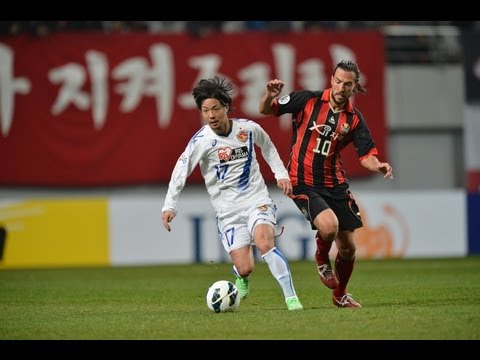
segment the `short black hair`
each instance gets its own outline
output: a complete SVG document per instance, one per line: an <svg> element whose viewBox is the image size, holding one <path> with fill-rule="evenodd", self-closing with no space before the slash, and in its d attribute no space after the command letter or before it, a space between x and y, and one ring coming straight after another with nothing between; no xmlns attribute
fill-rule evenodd
<svg viewBox="0 0 480 360"><path fill-rule="evenodd" d="M234 88L233 84L225 79L219 76L214 76L213 78L203 79L198 82L193 89L192 94L194 98L197 108L200 109L204 101L211 98L216 99L224 106L225 106L230 110L232 102L232 97Z"/></svg>

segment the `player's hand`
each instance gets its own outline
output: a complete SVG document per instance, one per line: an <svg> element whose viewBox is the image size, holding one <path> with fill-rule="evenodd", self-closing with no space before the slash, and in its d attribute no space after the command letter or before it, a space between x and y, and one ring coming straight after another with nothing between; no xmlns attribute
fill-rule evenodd
<svg viewBox="0 0 480 360"><path fill-rule="evenodd" d="M285 84L282 80L276 79L274 79L267 82L266 87L268 96L271 97L277 97L281 92Z"/></svg>
<svg viewBox="0 0 480 360"><path fill-rule="evenodd" d="M292 187L291 183L289 179L279 179L277 182L277 186L282 189L283 194L286 196L290 196L292 193Z"/></svg>
<svg viewBox="0 0 480 360"><path fill-rule="evenodd" d="M386 163L379 163L378 169L381 173L385 174L384 175L385 180L387 178L393 179L393 170L392 166L388 163L384 162Z"/></svg>
<svg viewBox="0 0 480 360"><path fill-rule="evenodd" d="M162 214L162 220L163 224L166 229L166 230L170 232L171 230L170 222L172 221L175 216L176 215L174 211L169 210L165 210Z"/></svg>

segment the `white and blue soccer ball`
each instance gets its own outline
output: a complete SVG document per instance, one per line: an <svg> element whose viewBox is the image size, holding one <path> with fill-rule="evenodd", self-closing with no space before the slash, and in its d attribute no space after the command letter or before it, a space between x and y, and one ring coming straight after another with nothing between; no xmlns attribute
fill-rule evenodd
<svg viewBox="0 0 480 360"><path fill-rule="evenodd" d="M226 280L219 280L212 284L208 289L206 296L206 300L208 308L212 311L216 313L226 312L230 312L234 311L239 307L240 303L240 298L237 287L233 283Z"/></svg>

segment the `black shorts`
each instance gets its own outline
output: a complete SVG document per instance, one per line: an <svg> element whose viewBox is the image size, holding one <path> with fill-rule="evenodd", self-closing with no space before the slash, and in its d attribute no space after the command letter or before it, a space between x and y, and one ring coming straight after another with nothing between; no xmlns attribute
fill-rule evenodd
<svg viewBox="0 0 480 360"><path fill-rule="evenodd" d="M353 230L363 226L359 209L352 194L348 188L348 185L344 183L333 189L329 189L325 188L319 189L304 185L294 186L292 198L297 206L311 224L312 229L316 230L313 221L319 213L326 209L330 208L334 212L338 219L339 223L339 230Z"/></svg>

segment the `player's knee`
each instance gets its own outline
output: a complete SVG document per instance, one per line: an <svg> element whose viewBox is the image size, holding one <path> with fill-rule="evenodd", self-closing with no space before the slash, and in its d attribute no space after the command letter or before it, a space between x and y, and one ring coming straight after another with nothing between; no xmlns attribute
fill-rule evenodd
<svg viewBox="0 0 480 360"><path fill-rule="evenodd" d="M339 225L337 217L331 211L327 212L325 211L318 215L314 223L315 226L320 233L324 241L328 242L336 240L339 230Z"/></svg>
<svg viewBox="0 0 480 360"><path fill-rule="evenodd" d="M246 263L244 264L236 265L237 270L238 274L242 277L248 277L253 271L254 266L251 264Z"/></svg>
<svg viewBox="0 0 480 360"><path fill-rule="evenodd" d="M338 228L339 227L334 224L329 224L331 225L324 225L317 231L319 231L322 238L325 242L331 242L336 240L338 233Z"/></svg>
<svg viewBox="0 0 480 360"><path fill-rule="evenodd" d="M337 245L339 255L344 259L347 260L351 260L355 258L355 256L356 248L354 244L350 244L346 246L339 246Z"/></svg>
<svg viewBox="0 0 480 360"><path fill-rule="evenodd" d="M263 256L269 252L274 248L274 245L273 240L271 241L266 241L256 244L256 246L261 255L262 256Z"/></svg>
<svg viewBox="0 0 480 360"><path fill-rule="evenodd" d="M327 228L327 230L325 234L324 239L327 241L333 241L336 239L338 232L338 227L334 226L330 226L332 227Z"/></svg>

